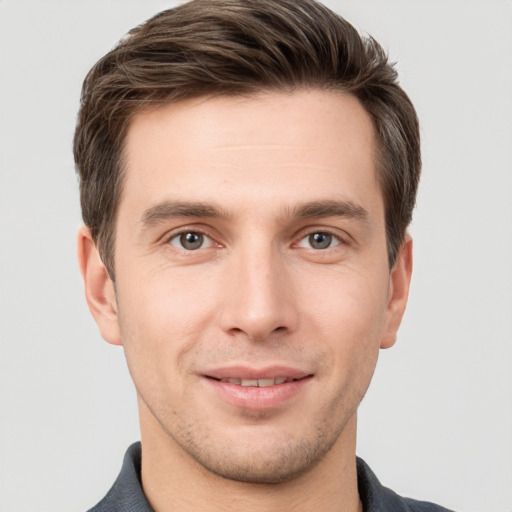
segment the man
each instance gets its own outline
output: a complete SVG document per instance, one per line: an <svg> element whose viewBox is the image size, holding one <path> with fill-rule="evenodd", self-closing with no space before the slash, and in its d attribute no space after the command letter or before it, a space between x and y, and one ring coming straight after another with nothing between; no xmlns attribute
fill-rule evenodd
<svg viewBox="0 0 512 512"><path fill-rule="evenodd" d="M142 441L128 449L120 476L108 494L92 511L212 511L223 510L415 511L446 510L435 505L402 498L382 486L362 460L356 460L356 412L374 371L379 349L392 346L406 305L412 266L412 242L406 231L413 209L420 169L419 134L416 115L381 47L372 39L362 39L352 26L320 4L307 0L196 0L160 14L134 30L92 68L84 84L74 147L80 182L84 227L79 234L79 256L88 304L106 342L123 346L137 392Z"/></svg>

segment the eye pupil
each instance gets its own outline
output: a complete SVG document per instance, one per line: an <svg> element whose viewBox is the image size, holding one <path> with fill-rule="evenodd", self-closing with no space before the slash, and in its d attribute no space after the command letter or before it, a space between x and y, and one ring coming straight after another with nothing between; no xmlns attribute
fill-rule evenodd
<svg viewBox="0 0 512 512"><path fill-rule="evenodd" d="M332 235L325 233L314 233L309 236L309 242L311 246L315 249L324 249L328 248L331 244L332 240Z"/></svg>
<svg viewBox="0 0 512 512"><path fill-rule="evenodd" d="M184 233L180 235L180 243L182 247L188 250L195 250L200 248L203 244L204 240L204 236L200 233L188 232L190 233Z"/></svg>

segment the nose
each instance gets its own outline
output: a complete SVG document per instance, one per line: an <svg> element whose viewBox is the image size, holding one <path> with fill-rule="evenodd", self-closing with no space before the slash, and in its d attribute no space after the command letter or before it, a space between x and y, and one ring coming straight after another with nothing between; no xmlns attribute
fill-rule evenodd
<svg viewBox="0 0 512 512"><path fill-rule="evenodd" d="M221 312L221 326L224 331L232 335L244 336L253 341L263 341L268 340L276 335L294 331L298 320L292 275L283 258L268 242L259 244L254 241L243 250L235 251L230 262L228 293Z"/></svg>

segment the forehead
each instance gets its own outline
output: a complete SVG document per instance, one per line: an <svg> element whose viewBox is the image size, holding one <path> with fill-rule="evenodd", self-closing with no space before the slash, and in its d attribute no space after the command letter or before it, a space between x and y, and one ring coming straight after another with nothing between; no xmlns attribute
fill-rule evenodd
<svg viewBox="0 0 512 512"><path fill-rule="evenodd" d="M331 146L341 147L351 145L365 146L365 151L374 141L373 125L369 115L356 97L349 93L312 89L293 92L267 92L246 96L207 96L156 106L140 111L132 119L128 130L127 144L133 146L138 138L147 136L156 137L159 133L179 136L181 145L186 149L192 146L209 148L250 144L305 143L304 136L314 145L322 140L324 147ZM162 139L156 138L156 144Z"/></svg>
<svg viewBox="0 0 512 512"><path fill-rule="evenodd" d="M125 148L126 176L121 202L134 201L133 207L143 207L177 194L189 200L210 201L215 198L229 205L255 200L292 201L303 195L302 200L323 199L326 193L359 196L376 187L374 139L374 130L370 117L355 97L346 93L308 90L291 93L272 92L250 97L204 97L166 105L139 113L134 117L128 131Z"/></svg>

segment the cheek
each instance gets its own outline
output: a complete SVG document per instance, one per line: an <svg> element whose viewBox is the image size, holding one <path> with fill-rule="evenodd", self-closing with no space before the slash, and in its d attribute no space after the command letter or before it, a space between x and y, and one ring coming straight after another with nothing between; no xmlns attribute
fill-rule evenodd
<svg viewBox="0 0 512 512"><path fill-rule="evenodd" d="M373 372L384 330L387 299L387 287L386 270L380 279L371 272L343 272L331 273L323 279L316 278L314 283L305 283L301 304L301 316L305 330L313 328L315 330L307 334L312 337L316 336L323 341L325 349L329 352L329 359L340 377L355 378L359 375L366 380Z"/></svg>
<svg viewBox="0 0 512 512"><path fill-rule="evenodd" d="M209 277L205 271L193 271L189 268L184 269L157 267L146 272L134 266L125 273L130 279L125 279L123 288L119 290L121 301L120 307L130 311L130 317L125 319L130 323L134 323L151 331L161 329L169 333L182 329L187 329L191 327L213 308L212 302L215 296L208 281Z"/></svg>
<svg viewBox="0 0 512 512"><path fill-rule="evenodd" d="M210 323L215 310L213 293L197 285L204 281L200 276L192 282L189 277L182 275L178 272L168 271L149 273L138 279L118 280L124 284L118 289L119 321L123 344L130 371L135 378L134 372L142 377L149 374L160 373L174 373L178 371L180 363L193 348L199 336ZM125 275L135 276L135 269Z"/></svg>
<svg viewBox="0 0 512 512"><path fill-rule="evenodd" d="M307 315L314 315L320 324L330 327L342 337L347 337L349 332L365 331L369 333L382 328L387 304L389 277L386 269L382 271L375 271L371 269L334 269L330 268L323 272L301 277L302 283L299 303L303 313Z"/></svg>

